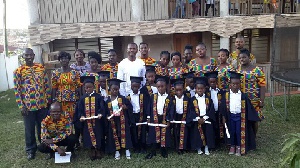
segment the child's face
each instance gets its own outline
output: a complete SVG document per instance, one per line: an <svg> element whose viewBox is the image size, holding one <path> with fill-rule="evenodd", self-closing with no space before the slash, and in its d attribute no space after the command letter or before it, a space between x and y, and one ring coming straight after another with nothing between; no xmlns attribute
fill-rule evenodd
<svg viewBox="0 0 300 168"><path fill-rule="evenodd" d="M160 61L161 65L165 66L164 67L168 66L169 62L170 62L169 57L168 55L164 54L162 56L161 54Z"/></svg>
<svg viewBox="0 0 300 168"><path fill-rule="evenodd" d="M194 82L193 78L187 78L186 80L187 86L191 87L190 88L190 89L194 89Z"/></svg>
<svg viewBox="0 0 300 168"><path fill-rule="evenodd" d="M200 96L202 96L205 92L206 88L205 85L201 84L196 84L195 92Z"/></svg>
<svg viewBox="0 0 300 168"><path fill-rule="evenodd" d="M176 56L173 56L171 61L172 61L173 66L179 66L181 61L180 62L180 57L178 55L174 55Z"/></svg>
<svg viewBox="0 0 300 168"><path fill-rule="evenodd" d="M153 72L150 72L146 73L146 79L149 85L153 84L155 80L155 73Z"/></svg>
<svg viewBox="0 0 300 168"><path fill-rule="evenodd" d="M105 89L106 87L106 79L108 78L104 77L99 77L99 83L102 89Z"/></svg>
<svg viewBox="0 0 300 168"><path fill-rule="evenodd" d="M250 63L250 59L246 54L242 53L240 54L239 55L239 60L242 65L248 65Z"/></svg>
<svg viewBox="0 0 300 168"><path fill-rule="evenodd" d="M208 81L210 87L214 89L217 87L217 79L215 78L209 78Z"/></svg>
<svg viewBox="0 0 300 168"><path fill-rule="evenodd" d="M234 92L236 93L236 91L237 93L240 88L241 83L240 79L230 79L230 89Z"/></svg>
<svg viewBox="0 0 300 168"><path fill-rule="evenodd" d="M140 88L140 83L138 83L132 82L131 85L131 89L135 95L136 94L137 94Z"/></svg>
<svg viewBox="0 0 300 168"><path fill-rule="evenodd" d="M87 94L91 94L94 90L94 84L92 83L85 83L84 86L85 91Z"/></svg>
<svg viewBox="0 0 300 168"><path fill-rule="evenodd" d="M116 52L109 52L108 54L109 62L112 63L116 63L117 61L117 56Z"/></svg>
<svg viewBox="0 0 300 168"><path fill-rule="evenodd" d="M95 58L91 58L90 57L89 62L91 66L92 71L93 70L97 70L98 66L98 63L96 59Z"/></svg>
<svg viewBox="0 0 300 168"><path fill-rule="evenodd" d="M225 52L222 51L218 53L218 60L220 64L223 64L227 62L228 57Z"/></svg>
<svg viewBox="0 0 300 168"><path fill-rule="evenodd" d="M111 85L110 87L111 95L114 96L118 96L119 94L119 86L117 85Z"/></svg>
<svg viewBox="0 0 300 168"><path fill-rule="evenodd" d="M158 81L156 84L156 86L158 90L159 93L162 94L166 93L166 82L162 81Z"/></svg>
<svg viewBox="0 0 300 168"><path fill-rule="evenodd" d="M184 89L184 85L182 84L178 84L176 85L175 86L175 93L178 98L181 98L183 94Z"/></svg>

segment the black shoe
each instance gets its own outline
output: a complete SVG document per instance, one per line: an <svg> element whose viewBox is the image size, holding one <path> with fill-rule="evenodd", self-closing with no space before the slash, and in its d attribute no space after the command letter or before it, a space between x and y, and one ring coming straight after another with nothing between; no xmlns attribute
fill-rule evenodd
<svg viewBox="0 0 300 168"><path fill-rule="evenodd" d="M71 159L75 159L77 156L75 152L71 152Z"/></svg>
<svg viewBox="0 0 300 168"><path fill-rule="evenodd" d="M35 159L35 154L33 153L28 153L27 156L28 161L31 160Z"/></svg>
<svg viewBox="0 0 300 168"><path fill-rule="evenodd" d="M142 154L146 154L146 150L144 149L142 149L141 152Z"/></svg>
<svg viewBox="0 0 300 168"><path fill-rule="evenodd" d="M54 153L49 153L46 157L45 159L48 160L54 158Z"/></svg>
<svg viewBox="0 0 300 168"><path fill-rule="evenodd" d="M80 147L80 143L76 143L74 148L76 149L74 150L78 150Z"/></svg>
<svg viewBox="0 0 300 168"><path fill-rule="evenodd" d="M181 150L179 150L177 151L178 155L182 155L183 153L183 151Z"/></svg>
<svg viewBox="0 0 300 168"><path fill-rule="evenodd" d="M168 158L168 156L167 152L165 148L161 149L161 156L164 158Z"/></svg>
<svg viewBox="0 0 300 168"><path fill-rule="evenodd" d="M156 155L157 154L152 152L148 154L145 158L146 159L152 159L154 155L155 157Z"/></svg>

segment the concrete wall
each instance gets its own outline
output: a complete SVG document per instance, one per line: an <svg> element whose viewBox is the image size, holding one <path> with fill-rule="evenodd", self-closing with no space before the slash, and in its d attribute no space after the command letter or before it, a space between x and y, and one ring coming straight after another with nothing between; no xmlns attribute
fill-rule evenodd
<svg viewBox="0 0 300 168"><path fill-rule="evenodd" d="M18 56L14 55L15 56L5 57L4 54L0 54L0 77L1 75L0 82L0 91L5 91L14 87L13 80L13 71L18 68ZM6 69L5 66L5 60L6 62ZM7 76L6 74L7 72Z"/></svg>

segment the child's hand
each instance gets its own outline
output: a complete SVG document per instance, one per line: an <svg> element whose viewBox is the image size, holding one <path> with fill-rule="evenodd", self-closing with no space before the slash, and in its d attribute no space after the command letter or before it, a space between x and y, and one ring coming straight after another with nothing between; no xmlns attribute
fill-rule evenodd
<svg viewBox="0 0 300 168"><path fill-rule="evenodd" d="M126 110L127 108L127 107L124 103L122 106L122 109Z"/></svg>
<svg viewBox="0 0 300 168"><path fill-rule="evenodd" d="M102 118L102 114L98 114L98 119L101 119Z"/></svg>
<svg viewBox="0 0 300 168"><path fill-rule="evenodd" d="M81 116L80 121L81 122L85 121L83 118L85 117L83 116Z"/></svg>
<svg viewBox="0 0 300 168"><path fill-rule="evenodd" d="M199 124L201 125L205 123L205 120L202 118L201 117L198 121Z"/></svg>
<svg viewBox="0 0 300 168"><path fill-rule="evenodd" d="M170 127L170 122L168 121L167 123L167 127L166 128Z"/></svg>

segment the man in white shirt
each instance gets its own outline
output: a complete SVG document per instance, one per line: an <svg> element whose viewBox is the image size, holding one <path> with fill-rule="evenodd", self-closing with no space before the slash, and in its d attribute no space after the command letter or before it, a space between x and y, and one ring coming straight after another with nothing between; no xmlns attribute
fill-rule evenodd
<svg viewBox="0 0 300 168"><path fill-rule="evenodd" d="M133 43L129 43L127 49L128 57L122 60L118 65L118 69L117 78L126 82L122 83L121 82L120 90L120 94L124 96L127 96L131 91L131 85L130 76L132 76L143 77L142 86L145 84L145 76L146 70L144 66L145 63L140 59L135 57L138 51L138 47L137 44Z"/></svg>

